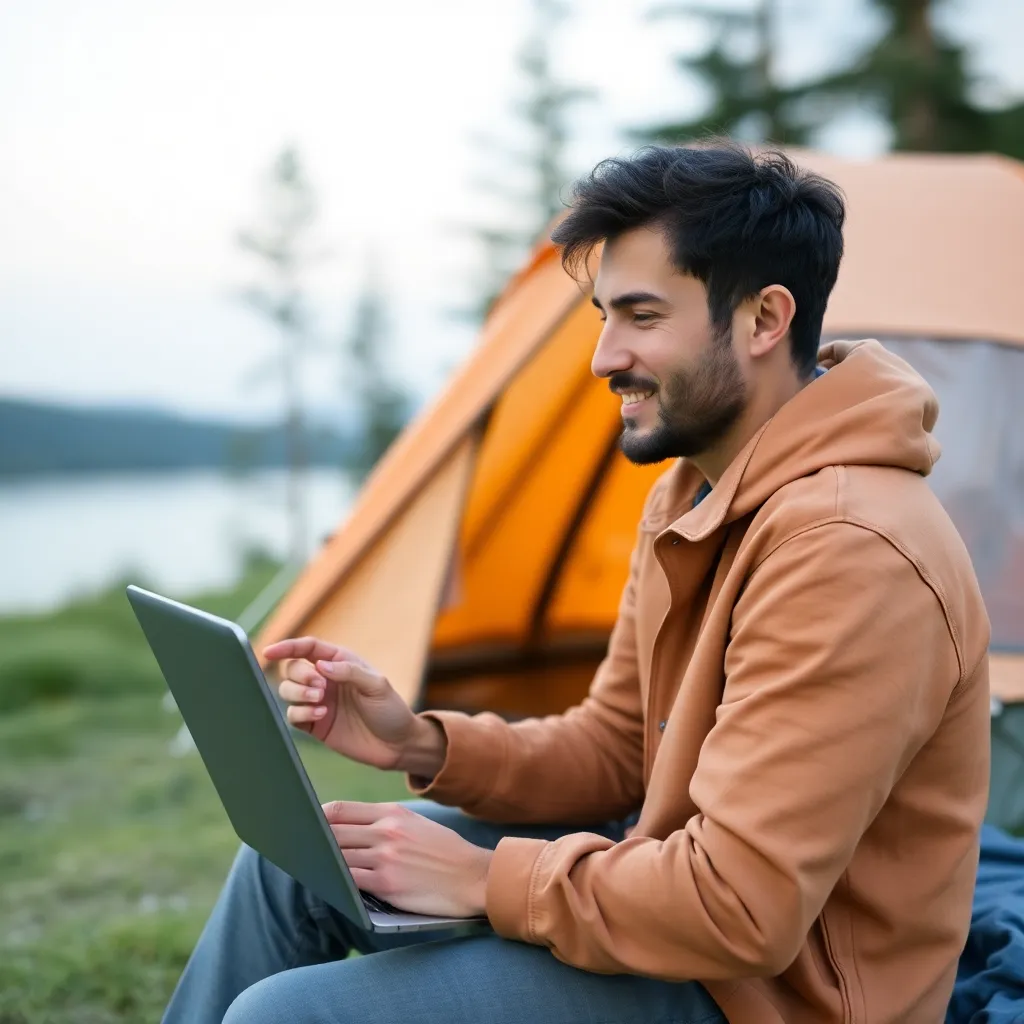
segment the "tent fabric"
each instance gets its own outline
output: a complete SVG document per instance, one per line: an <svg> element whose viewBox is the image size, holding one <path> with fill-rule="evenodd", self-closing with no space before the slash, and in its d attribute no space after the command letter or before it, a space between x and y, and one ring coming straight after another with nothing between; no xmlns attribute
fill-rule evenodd
<svg viewBox="0 0 1024 1024"><path fill-rule="evenodd" d="M1024 322L1018 306L1024 233L1024 164L995 155L892 154L877 160L849 161L817 153L794 152L793 157L801 164L837 182L847 195L847 219L844 230L846 255L826 314L825 331L834 336L899 336L983 340L1017 346L1024 345Z"/></svg>
<svg viewBox="0 0 1024 1024"><path fill-rule="evenodd" d="M355 566L344 590L332 601L323 602L304 624L304 632L321 637L359 635L358 654L382 672L408 701L414 700L419 688L423 662L429 649L438 599L450 572L450 554L478 445L477 434L470 434L460 443L411 502L406 505L390 527L386 542L376 543ZM409 565L416 565L415 573L409 573Z"/></svg>
<svg viewBox="0 0 1024 1024"><path fill-rule="evenodd" d="M518 301L500 303L489 321L474 356L457 372L440 396L405 429L367 480L343 526L308 565L275 612L263 635L290 631L314 609L331 596L335 587L393 522L405 504L412 500L464 436L472 432L520 369L579 303L579 290L561 274L545 273L545 265L558 260L554 252L538 252L530 269L512 283Z"/></svg>
<svg viewBox="0 0 1024 1024"><path fill-rule="evenodd" d="M584 693L614 620L645 495L665 466L635 467L618 452L619 403L588 369L601 324L588 292L567 277L551 244L542 244L506 291L483 330L479 346L438 399L404 433L365 485L345 525L306 568L263 631L260 642L311 631L310 623L328 623L326 637L361 651L374 639L374 615L392 623L395 635L430 635L421 657L403 668L400 690L410 703L492 709L513 715L562 710ZM1019 640L1021 593L1000 558L1020 558L1019 499L1022 466L1014 383L1024 384L1024 318L1017 316L1016 301L1024 223L1024 174L1018 164L1000 157L900 156L859 164L802 152L798 161L833 178L846 192L849 216L845 258L824 327L827 336L881 337L931 377L944 403L937 434L948 450L935 479L990 571L1002 636L1011 647ZM395 525L470 434L476 438L462 502L448 501L449 524L428 516L402 534ZM370 595L358 565L399 539L406 550L431 552L423 567L412 557L406 567L415 598L406 601L397 619L382 587ZM1024 657L1007 656L995 676L1024 689ZM436 573L438 545L453 537L444 574ZM1005 520L996 543L987 531Z"/></svg>

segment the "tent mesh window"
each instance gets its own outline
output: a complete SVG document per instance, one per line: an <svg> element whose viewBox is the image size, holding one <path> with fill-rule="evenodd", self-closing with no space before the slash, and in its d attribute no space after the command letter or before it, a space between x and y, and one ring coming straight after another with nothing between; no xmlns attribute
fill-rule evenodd
<svg viewBox="0 0 1024 1024"><path fill-rule="evenodd" d="M943 450L930 478L934 491L954 521L969 550L991 618L993 651L1024 651L1024 431L1020 431L1020 403L1024 390L1024 348L975 341L887 338L882 344L905 360L927 380L939 398L939 416L934 433Z"/></svg>
<svg viewBox="0 0 1024 1024"><path fill-rule="evenodd" d="M1024 348L978 341L917 338L881 338L888 349L903 358L927 380L939 398L939 416L934 433L943 450L930 478L932 487L954 521L969 550L981 587L992 624L993 652L1024 652L1024 432L1020 428L1020 396L1024 394ZM1024 832L1024 702L1004 703L994 697L992 724L992 769L987 821L1020 834Z"/></svg>

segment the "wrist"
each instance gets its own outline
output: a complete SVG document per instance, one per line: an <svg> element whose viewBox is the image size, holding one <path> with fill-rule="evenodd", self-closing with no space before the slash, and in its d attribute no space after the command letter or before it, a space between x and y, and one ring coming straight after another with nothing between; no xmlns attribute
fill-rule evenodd
<svg viewBox="0 0 1024 1024"><path fill-rule="evenodd" d="M492 850L479 848L474 857L474 863L468 875L471 880L465 895L466 905L465 911L467 917L479 917L486 916L486 901L488 873L494 854Z"/></svg>
<svg viewBox="0 0 1024 1024"><path fill-rule="evenodd" d="M448 742L444 729L436 720L418 715L415 720L412 737L405 747L399 769L428 784L440 772L446 759Z"/></svg>

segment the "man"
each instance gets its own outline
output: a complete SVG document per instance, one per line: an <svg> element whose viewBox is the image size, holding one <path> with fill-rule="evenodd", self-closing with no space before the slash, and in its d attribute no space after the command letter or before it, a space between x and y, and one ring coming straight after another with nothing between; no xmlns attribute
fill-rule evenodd
<svg viewBox="0 0 1024 1024"><path fill-rule="evenodd" d="M281 689L291 722L358 762L408 772L413 789L434 801L413 806L328 803L325 813L360 887L412 912L488 916L496 935L422 943L363 935L279 870L243 849L168 1010L168 1021L289 1022L663 1022L935 1024L943 1020L969 919L988 772L987 620L967 552L924 480L937 456L935 397L920 377L876 343L819 345L822 320L842 254L843 201L834 185L800 171L783 156L715 143L699 148L654 148L602 164L575 187L570 211L554 234L568 269L580 274L603 242L593 297L605 321L592 366L622 400L622 450L637 463L674 460L648 497L609 650L582 705L558 717L508 724L492 715L412 714L379 673L350 652L313 638L280 642L265 653L286 663ZM345 961L353 947L374 955Z"/></svg>

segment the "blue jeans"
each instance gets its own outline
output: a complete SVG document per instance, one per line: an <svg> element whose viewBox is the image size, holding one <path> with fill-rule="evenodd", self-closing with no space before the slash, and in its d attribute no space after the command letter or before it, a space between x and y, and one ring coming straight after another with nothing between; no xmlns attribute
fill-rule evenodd
<svg viewBox="0 0 1024 1024"><path fill-rule="evenodd" d="M429 932L383 936L364 932L250 848L242 846L213 911L165 1012L164 1024L436 1024L720 1024L726 1020L705 990L695 982L670 982L630 975L600 975L559 962L548 949L481 934L461 937ZM572 831L565 828L505 828L467 817L458 811L420 800L411 808L457 831L475 845L493 848L505 834L553 839ZM621 840L624 824L610 823L588 830ZM353 949L370 956L345 959Z"/></svg>

